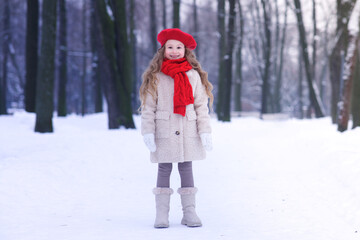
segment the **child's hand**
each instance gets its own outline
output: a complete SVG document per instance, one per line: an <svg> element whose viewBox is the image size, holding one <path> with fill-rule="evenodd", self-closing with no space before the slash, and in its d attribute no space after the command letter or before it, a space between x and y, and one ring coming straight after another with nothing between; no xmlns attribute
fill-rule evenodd
<svg viewBox="0 0 360 240"><path fill-rule="evenodd" d="M203 147L204 147L206 151L211 151L213 147L212 144L212 137L210 133L203 133L201 134L200 135L201 139Z"/></svg>
<svg viewBox="0 0 360 240"><path fill-rule="evenodd" d="M150 151L151 152L155 152L156 150L155 138L153 133L148 133L150 134L145 134L143 135L143 139L146 145Z"/></svg>

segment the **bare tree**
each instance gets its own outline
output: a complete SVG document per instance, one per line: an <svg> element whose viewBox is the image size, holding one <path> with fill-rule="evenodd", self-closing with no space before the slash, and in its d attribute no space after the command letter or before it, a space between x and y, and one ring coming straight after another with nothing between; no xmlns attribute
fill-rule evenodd
<svg viewBox="0 0 360 240"><path fill-rule="evenodd" d="M25 91L24 93L25 97L25 110L28 112L35 112L36 87L36 83L38 59L38 32L39 4L39 0L27 0L27 17L26 24L27 22L26 33L26 57L25 55L26 62Z"/></svg>
<svg viewBox="0 0 360 240"><path fill-rule="evenodd" d="M81 81L81 115L84 116L86 111L86 80L87 70L86 72L87 66L87 59L86 55L87 47L87 30L86 26L87 20L87 5L86 1L88 0L83 0L82 9L82 43L84 55L82 57L82 62Z"/></svg>
<svg viewBox="0 0 360 240"><path fill-rule="evenodd" d="M126 128L135 128L132 116L131 98L132 88L131 47L130 49L127 36L126 13L125 1L115 0L110 1L110 6L106 5L105 1L95 1L95 9L98 34L97 42L99 47L99 68L102 73L102 79L103 87L108 105L109 127L111 129L119 128L120 126L124 126ZM106 7L110 7L113 15L113 20L111 19Z"/></svg>
<svg viewBox="0 0 360 240"><path fill-rule="evenodd" d="M316 68L317 44L317 26L316 9L316 1L314 0L312 0L313 10L312 16L313 20L313 41L312 46L313 50L312 51L312 78L315 83L316 79Z"/></svg>
<svg viewBox="0 0 360 240"><path fill-rule="evenodd" d="M57 110L58 116L66 116L67 114L66 88L67 84L67 21L66 0L59 0L59 44L60 48L59 55L59 62L58 81L59 79L58 93Z"/></svg>
<svg viewBox="0 0 360 240"><path fill-rule="evenodd" d="M280 17L278 0L275 0L274 5L275 3L275 38L273 50L272 65L272 70L270 80L270 84L273 85L273 91L270 91L271 98L271 102L272 112L279 112L280 98L279 93L280 95L280 89L276 89L278 82L277 78L278 66L278 59L280 44Z"/></svg>
<svg viewBox="0 0 360 240"><path fill-rule="evenodd" d="M354 77L358 77L356 75L359 67L356 63L358 62L357 56L358 57L359 36L359 32L360 14L360 2L358 2L351 14L350 20L352 23L348 26L352 27L353 25L358 26L352 29L347 29L349 34L349 38L344 65L344 71L342 77L343 85L343 89L341 99L339 106L339 110L338 131L342 132L348 129L348 123L350 116L350 110L351 96L353 92L353 87Z"/></svg>
<svg viewBox="0 0 360 240"><path fill-rule="evenodd" d="M100 43L98 42L99 38L96 36L100 33L97 30L96 14L96 10L95 9L96 5L95 1L91 0L90 5L91 3L90 22L90 34L92 58L91 59L91 78L93 89L94 95L94 99L95 113L103 112L103 98L101 82L101 75L99 67L99 60L98 62L99 54L98 47Z"/></svg>
<svg viewBox="0 0 360 240"><path fill-rule="evenodd" d="M308 84L310 101L311 105L314 109L316 117L322 117L324 116L324 112L317 88L312 78L312 77L308 52L308 48L306 38L306 34L304 25L300 0L294 0L295 5L296 9L295 9L298 25L299 35L301 43L302 48L302 52L304 63L306 78Z"/></svg>
<svg viewBox="0 0 360 240"><path fill-rule="evenodd" d="M166 0L165 0L160 1L162 2L162 19L163 29L166 29L167 27L167 19L166 4Z"/></svg>
<svg viewBox="0 0 360 240"><path fill-rule="evenodd" d="M156 12L155 2L154 0L150 0L150 33L153 52L153 54L155 54L157 50L157 29Z"/></svg>
<svg viewBox="0 0 360 240"><path fill-rule="evenodd" d="M132 73L132 61L131 50L128 39L127 27L126 8L125 1L121 0L112 0L112 10L114 14L115 39L116 53L116 61L119 74L119 78L117 80L117 87L119 95L120 105L120 117L119 115L120 126L124 126L126 128L135 128L132 113L131 98L133 77Z"/></svg>
<svg viewBox="0 0 360 240"><path fill-rule="evenodd" d="M42 6L42 19L41 38L41 42L39 64L39 68L37 77L36 116L35 132L39 132L43 133L48 132L53 132L53 126L52 121L54 105L54 87L55 53L56 31L57 1L43 1Z"/></svg>
<svg viewBox="0 0 360 240"><path fill-rule="evenodd" d="M199 35L199 31L198 14L198 9L196 0L193 0L193 12L194 30L194 37L197 43L197 46L195 50L197 58L199 58L200 54L200 41L198 35Z"/></svg>
<svg viewBox="0 0 360 240"><path fill-rule="evenodd" d="M299 38L299 51L300 54L298 56L299 61L298 74L298 87L297 91L298 99L298 106L299 118L302 119L305 117L303 109L305 104L304 105L303 96L303 76L304 66L303 55L300 52L301 52L301 42Z"/></svg>
<svg viewBox="0 0 360 240"><path fill-rule="evenodd" d="M336 0L337 8L337 24L336 29L335 42L334 46L330 51L330 69L331 91L331 115L333 124L337 123L338 117L338 103L340 99L340 80L342 64L345 52L347 48L348 36L347 26L348 24L350 15L355 4L356 0Z"/></svg>
<svg viewBox="0 0 360 240"><path fill-rule="evenodd" d="M327 102L326 90L328 86L327 82L329 74L329 62L330 58L329 53L329 49L330 35L329 30L330 22L332 18L330 14L325 20L325 26L323 32L323 36L321 39L319 34L319 39L321 40L320 44L322 51L323 52L320 63L321 65L321 69L319 78L320 94L322 101L326 110L328 111L327 107L325 106L330 106L330 102L328 100ZM322 10L324 10L325 6L324 7L323 5Z"/></svg>
<svg viewBox="0 0 360 240"><path fill-rule="evenodd" d="M263 47L264 68L262 72L262 78L263 82L262 87L261 113L261 114L268 113L269 95L270 90L269 83L271 60L271 29L270 31L271 23L271 19L269 15L269 11L270 5L269 1L261 0L262 5L264 22L264 26L265 40L266 42Z"/></svg>
<svg viewBox="0 0 360 240"><path fill-rule="evenodd" d="M353 83L352 98L351 107L352 121L353 123L352 128L355 128L360 126L360 67L359 69L360 63L360 50L359 52L360 47L360 43L358 40L357 53L357 61L355 64L356 68L353 79Z"/></svg>
<svg viewBox="0 0 360 240"><path fill-rule="evenodd" d="M235 0L229 0L229 14L227 38L226 54L225 63L224 61L225 67L225 80L224 99L224 103L222 111L223 112L221 121L230 121L231 117L230 110L231 112L231 97L232 79L233 53L235 38L235 19L236 15L235 8Z"/></svg>
<svg viewBox="0 0 360 240"><path fill-rule="evenodd" d="M4 4L3 29L4 35L2 43L3 56L2 61L2 75L0 78L0 115L5 114L7 114L7 100L8 78L8 69L7 67L9 54L9 45L11 40L10 23L10 2L9 0L5 0Z"/></svg>
<svg viewBox="0 0 360 240"><path fill-rule="evenodd" d="M181 0L173 0L173 28L180 28L180 6Z"/></svg>
<svg viewBox="0 0 360 240"><path fill-rule="evenodd" d="M129 13L130 13L129 19L130 23L129 22L130 32L129 36L130 42L129 46L130 44L132 59L132 74L133 78L132 93L132 100L131 98L133 111L136 112L137 109L140 104L138 96L138 85L139 81L136 81L138 77L136 76L138 76L137 71L138 73L137 54L137 40L136 33L135 4L135 0L130 0L130 9Z"/></svg>
<svg viewBox="0 0 360 240"><path fill-rule="evenodd" d="M235 40L235 21L236 15L235 8L236 0L229 0L229 15L228 19L227 32L220 29L225 29L225 21L224 17L225 11L225 1L218 1L218 24L220 35L220 55L219 59L220 63L219 70L218 95L219 99L217 105L217 112L218 120L223 121L230 121L231 119L230 110L231 112L231 98L232 76L233 78L232 70L233 56ZM225 41L225 35L227 36ZM223 44L226 42L226 45Z"/></svg>
<svg viewBox="0 0 360 240"><path fill-rule="evenodd" d="M218 120L222 120L224 117L223 108L225 100L225 66L225 57L226 53L225 42L225 33L226 35L225 28L225 0L218 0L217 16L218 16L217 22L218 22L219 44L219 63L218 84L218 95L216 108L217 116Z"/></svg>
<svg viewBox="0 0 360 240"><path fill-rule="evenodd" d="M113 23L108 15L106 3L102 0L92 0L95 7L95 17L97 37L96 42L97 42L98 58L99 67L98 68L101 73L101 82L107 104L108 116L108 125L109 129L116 129L120 127L119 118L119 100L117 92L116 80L118 77L116 76L117 72L116 65L113 63L116 63L114 51L114 40Z"/></svg>
<svg viewBox="0 0 360 240"><path fill-rule="evenodd" d="M288 13L287 15L288 9L288 4L289 6L288 0L286 0L285 3L284 21L280 46L280 51L278 59L276 62L279 67L278 68L277 67L275 72L276 76L275 86L274 95L274 107L275 112L281 112L282 110L281 100L282 96L281 94L283 70L284 62L284 52L286 40L287 25Z"/></svg>
<svg viewBox="0 0 360 240"><path fill-rule="evenodd" d="M242 82L243 78L242 71L243 62L242 58L243 48L244 28L244 19L245 19L243 15L242 6L240 0L237 1L238 7L238 11L239 15L238 20L239 18L239 36L238 47L236 55L236 80L234 81L235 89L234 97L235 107L234 105L235 111L241 111L242 109L242 103L241 99L242 95L241 93L242 89Z"/></svg>

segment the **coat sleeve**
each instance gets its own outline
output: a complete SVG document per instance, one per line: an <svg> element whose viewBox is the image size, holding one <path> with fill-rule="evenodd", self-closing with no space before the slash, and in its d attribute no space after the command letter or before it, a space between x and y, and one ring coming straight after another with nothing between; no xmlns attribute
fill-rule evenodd
<svg viewBox="0 0 360 240"><path fill-rule="evenodd" d="M145 104L141 112L141 133L142 135L146 134L151 133L155 134L155 119L156 105L156 101L150 93L147 93L146 98Z"/></svg>
<svg viewBox="0 0 360 240"><path fill-rule="evenodd" d="M208 104L208 96L206 93L205 87L202 83L199 74L195 70L196 86L194 94L194 107L196 112L197 118L197 122L198 132L199 134L204 133L211 133L210 117L209 113Z"/></svg>

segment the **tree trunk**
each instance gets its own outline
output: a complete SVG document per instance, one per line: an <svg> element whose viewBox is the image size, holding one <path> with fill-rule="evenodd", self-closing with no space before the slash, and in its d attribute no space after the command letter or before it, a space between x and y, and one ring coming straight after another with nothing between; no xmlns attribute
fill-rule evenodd
<svg viewBox="0 0 360 240"><path fill-rule="evenodd" d="M43 1L42 8L42 18L41 41L39 65L37 80L36 113L36 117L35 132L39 132L44 133L49 132L53 132L53 126L52 121L54 106L54 84L55 54L56 32L57 1Z"/></svg>
<svg viewBox="0 0 360 240"><path fill-rule="evenodd" d="M218 22L219 44L219 63L218 84L218 96L216 109L218 120L222 120L224 117L224 110L223 108L225 100L224 89L225 91L225 67L224 63L225 59L225 51L226 53L225 44L225 0L218 0Z"/></svg>
<svg viewBox="0 0 360 240"><path fill-rule="evenodd" d="M8 46L9 48L9 56L13 66L15 69L16 74L19 80L19 85L23 90L25 86L25 82L23 80L23 75L18 63L17 64L16 55L15 49L12 43L10 42Z"/></svg>
<svg viewBox="0 0 360 240"><path fill-rule="evenodd" d="M356 68L357 56L357 48L354 46L357 46L357 37L351 36L350 39L348 54L345 61L345 70L343 76L343 93L341 101L339 105L339 112L338 131L342 132L347 130L348 126L348 122L350 117L350 110L351 96L353 85L353 79L356 74L357 66Z"/></svg>
<svg viewBox="0 0 360 240"><path fill-rule="evenodd" d="M324 113L322 105L321 100L319 96L317 88L312 79L312 77L308 52L308 48L306 40L306 34L302 16L302 13L300 0L294 0L295 5L296 9L296 14L298 25L299 35L301 43L302 48L302 52L305 68L306 79L308 84L309 90L309 94L311 106L314 108L316 118L324 117Z"/></svg>
<svg viewBox="0 0 360 240"><path fill-rule="evenodd" d="M313 20L313 41L312 62L312 71L311 69L312 74L312 78L315 84L316 82L316 63L317 45L317 28L316 11L316 1L314 0L312 0L313 8L313 12L312 16Z"/></svg>
<svg viewBox="0 0 360 240"><path fill-rule="evenodd" d="M180 28L180 6L181 0L173 0L173 28Z"/></svg>
<svg viewBox="0 0 360 240"><path fill-rule="evenodd" d="M261 114L269 113L268 109L269 99L269 74L271 62L270 60L271 50L271 33L270 29L271 25L271 21L267 11L268 5L269 3L265 2L265 0L261 0L263 10L264 24L264 29L266 42L264 46L263 53L263 57L265 64L262 75L263 84L262 85L262 95L261 110Z"/></svg>
<svg viewBox="0 0 360 240"><path fill-rule="evenodd" d="M166 0L162 0L162 21L163 29L166 29L167 27L167 15L166 8L167 10L166 5Z"/></svg>
<svg viewBox="0 0 360 240"><path fill-rule="evenodd" d="M344 65L344 70L342 75L343 87L343 92L340 104L338 104L339 108L339 112L338 131L342 132L347 130L348 126L348 122L350 117L350 111L351 97L353 89L354 76L355 78L358 66L356 65L358 56L359 36L360 4L360 0L356 5L354 9L351 14L348 32L349 32L349 38ZM352 26L357 26L356 29Z"/></svg>
<svg viewBox="0 0 360 240"><path fill-rule="evenodd" d="M355 128L360 126L360 50L359 52L360 46L360 41L358 41L357 61L355 65L356 69L353 80L352 100L351 104L352 108L351 110L353 123L352 128ZM360 39L360 35L359 33L359 37Z"/></svg>
<svg viewBox="0 0 360 240"><path fill-rule="evenodd" d="M196 0L193 0L193 11L194 29L194 37L197 43L197 47L196 47L195 51L197 58L198 59L199 59L200 53L200 49L199 30L198 15L198 11L197 4Z"/></svg>
<svg viewBox="0 0 360 240"><path fill-rule="evenodd" d="M59 0L59 44L60 48L59 55L59 70L58 74L59 82L58 93L57 112L58 116L66 117L67 113L66 88L67 82L67 21L66 0Z"/></svg>
<svg viewBox="0 0 360 240"><path fill-rule="evenodd" d="M82 64L81 83L81 115L84 116L86 112L86 84L86 77L87 61L86 57L87 47L86 27L87 18L86 17L87 6L86 1L88 0L83 0L82 13L82 44L83 48L84 56L82 56L82 60L83 60Z"/></svg>
<svg viewBox="0 0 360 240"><path fill-rule="evenodd" d="M253 24L254 34L249 35L251 47L250 49L253 54L253 58L255 59L255 65L254 67L256 76L261 82L262 80L262 66L263 66L262 62L263 58L261 56L261 50L264 43L265 36L264 35L262 30L261 32L261 24L262 22L260 18L260 12L259 8L258 1L251 1L251 8L249 12L250 12L251 18L250 23L252 23Z"/></svg>
<svg viewBox="0 0 360 240"><path fill-rule="evenodd" d="M113 31L114 27L109 15L108 14L106 5L104 0L92 0L95 6L96 26L97 38L96 40L98 45L97 49L98 53L98 59L99 65L98 70L101 75L101 79L102 87L107 102L108 116L108 125L109 129L115 129L119 128L120 124L119 119L119 100L117 92L116 79L117 70L116 69L116 61L114 51L114 44L115 40Z"/></svg>
<svg viewBox="0 0 360 240"><path fill-rule="evenodd" d="M135 20L135 0L130 0L130 37L130 44L132 59L132 74L133 78L132 93L132 108L134 112L136 112L140 104L138 94L138 89L140 81L137 81L137 70L138 72L137 63L137 41L135 33L136 29Z"/></svg>
<svg viewBox="0 0 360 240"><path fill-rule="evenodd" d="M340 40L338 44L334 49L330 57L330 69L331 91L331 114L332 122L333 124L337 123L338 114L337 111L338 108L337 105L339 101L340 97L340 88L341 56L341 50L343 47L343 40Z"/></svg>
<svg viewBox="0 0 360 240"><path fill-rule="evenodd" d="M121 0L112 0L113 4L113 9L115 25L115 34L117 59L117 65L119 73L119 77L117 81L117 88L119 93L120 107L120 126L124 126L126 128L135 128L132 113L131 98L133 77L132 74L132 60L131 49L128 41L127 30L126 8L125 1Z"/></svg>
<svg viewBox="0 0 360 240"><path fill-rule="evenodd" d="M276 85L278 81L277 80L278 65L279 47L281 42L280 41L280 17L278 4L278 0L275 0L275 37L273 54L275 58L272 62L273 62L273 69L270 74L271 75L270 80L270 85L274 87L272 93L274 94L270 94L271 98L272 113L273 112L278 112L278 101L277 101L279 96L275 95L276 91L279 95L280 92L277 92Z"/></svg>
<svg viewBox="0 0 360 240"><path fill-rule="evenodd" d="M234 94L235 101L235 111L242 111L242 103L241 99L242 95L241 93L242 89L242 50L243 46L244 26L244 21L242 7L240 0L237 1L238 4L239 10L239 31L240 29L239 40L238 49L236 57L237 60L236 63L237 64L236 71L235 92Z"/></svg>
<svg viewBox="0 0 360 240"><path fill-rule="evenodd" d="M287 23L288 2L288 1L289 0L286 0L286 3L284 17L284 23L282 31L282 35L280 47L279 59L278 64L279 66L276 73L276 78L274 95L275 103L275 111L277 112L281 112L282 110L281 98L282 78L283 69L284 57L284 52L286 39Z"/></svg>
<svg viewBox="0 0 360 240"><path fill-rule="evenodd" d="M299 76L298 87L298 104L299 118L302 119L305 117L304 114L304 109L303 111L304 106L303 99L303 56L300 52L300 46L299 49L299 67L298 72ZM299 41L299 46L301 45L300 42L300 38Z"/></svg>
<svg viewBox="0 0 360 240"><path fill-rule="evenodd" d="M235 39L235 19L236 15L235 10L235 0L229 0L229 18L228 25L227 42L227 46L225 62L225 66L226 70L225 75L225 90L224 94L225 94L223 110L223 116L222 121L230 121L231 119L231 98L232 76L232 67L233 51Z"/></svg>
<svg viewBox="0 0 360 240"><path fill-rule="evenodd" d="M156 13L155 2L154 0L150 0L150 32L152 47L152 55L156 53L157 51L157 28Z"/></svg>
<svg viewBox="0 0 360 240"><path fill-rule="evenodd" d="M27 16L26 39L26 52L25 61L26 61L25 65L26 70L24 95L25 99L25 110L28 112L35 112L36 88L36 83L38 59L38 32L39 4L39 0L27 0Z"/></svg>
<svg viewBox="0 0 360 240"><path fill-rule="evenodd" d="M99 59L98 61L99 56L98 47L100 43L98 43L98 39L97 35L99 34L97 31L96 13L95 11L96 5L95 1L92 0L91 3L91 20L90 18L91 23L90 27L91 41L92 61L91 68L92 68L91 77L93 85L95 112L96 113L104 112L103 111L103 99L101 83L101 78L99 70Z"/></svg>
<svg viewBox="0 0 360 240"><path fill-rule="evenodd" d="M8 114L7 113L7 80L8 70L7 68L9 52L9 45L11 40L10 23L10 2L9 0L5 0L4 5L3 19L3 23L4 29L3 28L4 35L2 45L3 54L2 63L2 71L3 69L2 75L0 79L0 115Z"/></svg>
<svg viewBox="0 0 360 240"><path fill-rule="evenodd" d="M322 59L321 64L320 83L320 96L324 104L328 105L329 103L325 98L326 95L325 94L327 86L328 88L327 80L329 69L328 71L329 62L330 58L329 57L328 42L329 44L329 21L327 21L325 27L324 34L323 50L323 61Z"/></svg>
<svg viewBox="0 0 360 240"><path fill-rule="evenodd" d="M337 0L337 19L336 36L337 40L335 46L331 51L330 58L330 69L331 91L331 112L332 122L335 124L338 120L338 104L340 97L340 90L341 68L341 53L347 49L348 35L347 27L350 14L356 1L357 0L344 1L346 0Z"/></svg>

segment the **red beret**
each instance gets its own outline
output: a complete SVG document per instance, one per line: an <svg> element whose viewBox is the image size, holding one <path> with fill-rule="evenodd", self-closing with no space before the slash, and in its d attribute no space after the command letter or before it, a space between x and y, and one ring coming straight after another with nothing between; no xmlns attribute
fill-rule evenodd
<svg viewBox="0 0 360 240"><path fill-rule="evenodd" d="M157 37L157 41L161 44L162 47L169 39L177 40L183 43L188 49L193 50L195 49L197 45L195 39L189 34L184 32L177 28L173 28L169 29L165 29L160 32Z"/></svg>

